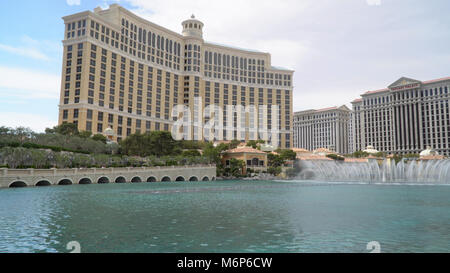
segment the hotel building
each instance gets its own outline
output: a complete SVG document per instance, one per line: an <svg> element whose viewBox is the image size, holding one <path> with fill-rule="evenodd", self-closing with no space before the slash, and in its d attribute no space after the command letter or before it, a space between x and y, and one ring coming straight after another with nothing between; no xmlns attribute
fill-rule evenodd
<svg viewBox="0 0 450 273"><path fill-rule="evenodd" d="M182 34L174 32L137 16L117 4L113 4L106 10L97 7L93 12L87 11L64 17L65 26L64 53L59 118L59 125L66 122L78 124L79 130L102 134L108 127L114 131L113 140L119 141L134 133L158 130L170 131L177 117L172 117L172 109L177 105L182 104L189 107L194 116L201 118L203 123L209 121L201 116L205 106L214 104L224 109L223 118L224 126L236 128L238 122L246 127L268 123L268 129L279 129L279 146L288 148L292 146L292 115L293 71L271 66L271 54L226 46L205 41L203 37L204 24L193 16L182 23ZM246 115L238 119L235 113L227 113L226 105L240 106L258 105L268 105L267 115L261 116L255 120ZM271 128L272 119L279 119L279 128ZM278 113L271 112L271 105L276 105L280 108ZM246 139L255 137L244 131ZM203 138L198 135L193 135L195 139ZM201 97L201 104L195 104ZM238 136L235 130L234 137Z"/></svg>
<svg viewBox="0 0 450 273"><path fill-rule="evenodd" d="M345 154L349 153L349 134L351 109L344 105L340 107L335 107L317 110L308 110L294 113L294 147L313 151L320 148L326 148L340 154Z"/></svg>
<svg viewBox="0 0 450 273"><path fill-rule="evenodd" d="M384 89L364 93L361 98L352 102L354 112L353 121L353 129L354 151L364 150L369 145L374 146L377 150L391 154L407 154L411 153L418 154L430 146L442 155L450 156L450 135L449 96L450 77L422 82L418 80L403 77Z"/></svg>
<svg viewBox="0 0 450 273"><path fill-rule="evenodd" d="M348 123L348 154L351 154L355 152L354 147L354 131L353 127L354 113L355 112L351 111Z"/></svg>

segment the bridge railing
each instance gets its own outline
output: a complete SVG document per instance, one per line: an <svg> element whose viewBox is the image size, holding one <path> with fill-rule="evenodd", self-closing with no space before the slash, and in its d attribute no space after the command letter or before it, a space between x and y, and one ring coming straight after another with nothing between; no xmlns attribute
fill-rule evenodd
<svg viewBox="0 0 450 273"><path fill-rule="evenodd" d="M54 176L87 175L103 174L114 173L127 173L146 172L154 170L162 170L185 169L213 168L217 167L213 164L201 164L197 165L175 166L142 167L130 167L108 168L85 168L63 169L51 168L53 169L16 169L0 168L0 175L4 177L34 176Z"/></svg>

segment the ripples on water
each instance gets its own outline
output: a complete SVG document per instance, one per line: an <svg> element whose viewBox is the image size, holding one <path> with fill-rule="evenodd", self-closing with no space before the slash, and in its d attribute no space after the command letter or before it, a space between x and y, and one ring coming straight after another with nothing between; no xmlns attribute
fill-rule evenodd
<svg viewBox="0 0 450 273"><path fill-rule="evenodd" d="M82 185L0 190L0 252L67 252L66 244L71 241L79 241L83 252L306 252L367 252L366 246L369 241L380 241L382 252L450 252L450 188L441 186L420 187L416 186L386 186L293 181L263 182L230 181L232 182L115 184L103 185Z"/></svg>

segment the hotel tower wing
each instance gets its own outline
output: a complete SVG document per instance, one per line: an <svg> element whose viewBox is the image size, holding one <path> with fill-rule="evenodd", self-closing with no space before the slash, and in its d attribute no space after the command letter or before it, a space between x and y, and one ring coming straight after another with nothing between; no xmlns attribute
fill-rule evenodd
<svg viewBox="0 0 450 273"><path fill-rule="evenodd" d="M97 7L93 12L87 11L64 17L65 29L63 66L59 118L59 123L74 123L78 125L79 130L102 134L107 130L111 133L111 140L119 141L134 133L158 130L170 131L177 118L172 116L172 109L178 105L187 106L193 114L199 116L208 105L216 105L224 109L223 118L225 126L236 128L238 122L246 128L267 122L269 131L272 119L279 119L277 131L280 146L287 148L292 147L292 121L293 71L271 66L271 54L206 42L203 38L204 24L193 16L182 23L182 34L169 30L137 16L117 4L113 4L106 10ZM238 120L234 114L226 111L227 105L242 106L254 105L257 110L260 105L267 105L269 109L264 117L252 119L245 115ZM192 130L192 139L203 139L200 130ZM247 139L255 137L247 131L239 133ZM278 113L270 111L273 104L279 107ZM201 117L203 123L208 122L207 118ZM239 132L234 131L235 138Z"/></svg>

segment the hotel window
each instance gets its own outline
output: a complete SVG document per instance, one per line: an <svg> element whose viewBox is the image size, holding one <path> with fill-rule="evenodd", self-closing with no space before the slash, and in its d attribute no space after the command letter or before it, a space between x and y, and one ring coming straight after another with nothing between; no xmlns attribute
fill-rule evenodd
<svg viewBox="0 0 450 273"><path fill-rule="evenodd" d="M91 132L92 130L92 122L88 121L86 123L86 131L87 131Z"/></svg>
<svg viewBox="0 0 450 273"><path fill-rule="evenodd" d="M103 125L100 123L98 123L97 126L97 131L98 133L102 133L103 131Z"/></svg>

